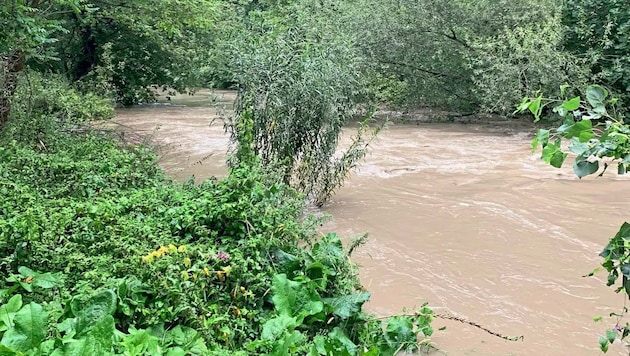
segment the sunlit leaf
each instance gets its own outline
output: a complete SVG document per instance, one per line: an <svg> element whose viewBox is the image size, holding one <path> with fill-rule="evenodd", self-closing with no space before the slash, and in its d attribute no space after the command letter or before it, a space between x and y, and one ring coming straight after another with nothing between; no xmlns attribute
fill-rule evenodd
<svg viewBox="0 0 630 356"><path fill-rule="evenodd" d="M563 102L562 107L567 111L573 111L579 108L581 100L581 98L579 97L575 97L567 101Z"/></svg>

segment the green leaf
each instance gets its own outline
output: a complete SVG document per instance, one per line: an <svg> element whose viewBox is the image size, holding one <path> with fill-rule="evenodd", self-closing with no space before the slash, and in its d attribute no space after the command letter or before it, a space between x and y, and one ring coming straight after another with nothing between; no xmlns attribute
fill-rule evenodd
<svg viewBox="0 0 630 356"><path fill-rule="evenodd" d="M199 336L199 333L194 329L184 326L178 325L165 333L165 339L168 343L172 343L176 345L183 346L193 343Z"/></svg>
<svg viewBox="0 0 630 356"><path fill-rule="evenodd" d="M596 136L593 133L593 123L587 119L579 121L569 127L566 131L563 136L567 138L571 138L576 137L581 141L579 142L585 142Z"/></svg>
<svg viewBox="0 0 630 356"><path fill-rule="evenodd" d="M272 300L279 314L292 317L296 317L300 324L304 317L317 314L323 310L323 304L320 297L312 286L289 280L285 274L274 275L272 286L273 295Z"/></svg>
<svg viewBox="0 0 630 356"><path fill-rule="evenodd" d="M517 113L521 113L526 110L527 110L531 102L529 97L524 97L521 102L517 107L516 111L513 112L513 115Z"/></svg>
<svg viewBox="0 0 630 356"><path fill-rule="evenodd" d="M343 319L349 318L360 311L363 304L369 300L370 296L370 292L360 293L347 295L335 298L328 298L324 299L324 302L331 307L333 313Z"/></svg>
<svg viewBox="0 0 630 356"><path fill-rule="evenodd" d="M579 108L581 100L582 99L578 96L564 102L563 101L562 107L567 111L573 111Z"/></svg>
<svg viewBox="0 0 630 356"><path fill-rule="evenodd" d="M105 290L93 296L86 302L81 310L73 312L77 318L75 329L78 335L84 334L90 330L90 328L108 316L113 315L116 309L117 298L115 293L111 290Z"/></svg>
<svg viewBox="0 0 630 356"><path fill-rule="evenodd" d="M208 349L203 338L199 337L198 336L190 347L189 346L188 352L194 355L207 355L208 353Z"/></svg>
<svg viewBox="0 0 630 356"><path fill-rule="evenodd" d="M283 338L276 342L269 356L285 356L290 354L289 349L294 347L304 342L304 335L295 329L294 331L284 334Z"/></svg>
<svg viewBox="0 0 630 356"><path fill-rule="evenodd" d="M41 305L32 302L20 309L15 315L13 319L14 327L8 329L3 336L0 344L4 345L17 351L24 352L38 347L45 337L48 314L43 309Z"/></svg>
<svg viewBox="0 0 630 356"><path fill-rule="evenodd" d="M606 331L606 337L609 343L612 344L615 340L617 336L617 332L614 330L610 330L610 329Z"/></svg>
<svg viewBox="0 0 630 356"><path fill-rule="evenodd" d="M602 87L598 85L592 85L587 88L586 98L590 105L595 109L601 108L605 108L605 102L608 95L607 90Z"/></svg>
<svg viewBox="0 0 630 356"><path fill-rule="evenodd" d="M387 341L391 348L398 349L404 345L415 345L417 341L417 337L413 330L413 324L409 317L401 316L396 316L389 319L385 331Z"/></svg>
<svg viewBox="0 0 630 356"><path fill-rule="evenodd" d="M532 152L534 152L537 148L539 144L543 146L543 149L549 142L550 130L540 129L537 131L536 137L532 140L531 144L532 148Z"/></svg>
<svg viewBox="0 0 630 356"><path fill-rule="evenodd" d="M329 233L321 240L314 244L311 252L315 260L320 262L333 270L345 256L342 243L339 237L333 233Z"/></svg>
<svg viewBox="0 0 630 356"><path fill-rule="evenodd" d="M19 354L14 350L6 346L2 345L0 345L0 356L17 356L21 355Z"/></svg>
<svg viewBox="0 0 630 356"><path fill-rule="evenodd" d="M0 331L5 330L8 328L13 326L13 319L15 315L20 309L22 306L22 295L18 294L12 297L7 303L0 306L0 321L4 324L4 328L1 324L0 327Z"/></svg>
<svg viewBox="0 0 630 356"><path fill-rule="evenodd" d="M600 337L599 340L600 350L605 353L608 351L608 340L604 337Z"/></svg>
<svg viewBox="0 0 630 356"><path fill-rule="evenodd" d="M57 273L54 274L49 272L45 273L39 273L32 270L27 267L22 266L18 268L18 272L25 278L30 277L32 278L30 284L36 287L44 289L48 289L61 286L62 284L61 278L61 274Z"/></svg>
<svg viewBox="0 0 630 356"><path fill-rule="evenodd" d="M169 348L166 354L166 356L186 356L187 354L185 350L180 347L176 347L172 348Z"/></svg>
<svg viewBox="0 0 630 356"><path fill-rule="evenodd" d="M280 315L276 317L268 320L263 326L263 330L261 336L263 340L273 341L277 340L286 332L291 331L300 324L298 324L296 318L285 315Z"/></svg>
<svg viewBox="0 0 630 356"><path fill-rule="evenodd" d="M108 351L112 349L113 345L113 341L115 332L115 322L113 316L108 315L92 326L89 335L95 338L96 342L98 342L103 349Z"/></svg>
<svg viewBox="0 0 630 356"><path fill-rule="evenodd" d="M535 122L539 121L540 119L540 114L542 110L541 101L542 103L542 97L539 96L539 97L534 100L529 104L528 108L535 118Z"/></svg>
<svg viewBox="0 0 630 356"><path fill-rule="evenodd" d="M593 174L597 172L599 168L599 161L590 162L585 159L576 159L573 166L573 169L576 175L580 178Z"/></svg>
<svg viewBox="0 0 630 356"><path fill-rule="evenodd" d="M553 167L560 168L568 155L560 150L560 147L555 144L549 144L543 148L542 155L542 159L546 162L552 165Z"/></svg>
<svg viewBox="0 0 630 356"><path fill-rule="evenodd" d="M571 143L569 146L569 150L578 156L583 154L590 149L589 145L586 143L580 142L579 138L573 138Z"/></svg>

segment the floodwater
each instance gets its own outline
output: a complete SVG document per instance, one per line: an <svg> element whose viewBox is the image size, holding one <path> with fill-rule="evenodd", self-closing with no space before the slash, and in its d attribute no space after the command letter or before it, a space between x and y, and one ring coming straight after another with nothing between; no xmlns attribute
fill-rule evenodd
<svg viewBox="0 0 630 356"><path fill-rule="evenodd" d="M446 325L446 330L436 332L432 340L446 355L600 355L597 338L616 323L609 313L620 312L624 305L624 297L605 285L604 273L588 278L581 277L596 268L601 260L597 255L630 214L630 201L621 193L630 183L612 172L601 178L576 179L569 168L559 170L546 166L529 147L531 129L510 125L425 124L421 125L393 125L382 132L362 166L323 209L334 217L323 229L349 237L369 231L369 241L353 253L353 260L359 264L362 283L373 293L367 309L379 315L391 315L416 308L427 302L439 313L455 315L507 336L524 336L522 341L506 341L471 326L439 319L434 322L435 329ZM235 96L231 92L201 93L193 97L175 97L171 102L119 110L115 122L134 132L150 135L160 144L160 164L177 180L194 175L197 180L226 174L224 162L228 140L212 102L229 105ZM628 349L617 342L607 354L628 355ZM602 315L603 321L596 323L592 318Z"/></svg>

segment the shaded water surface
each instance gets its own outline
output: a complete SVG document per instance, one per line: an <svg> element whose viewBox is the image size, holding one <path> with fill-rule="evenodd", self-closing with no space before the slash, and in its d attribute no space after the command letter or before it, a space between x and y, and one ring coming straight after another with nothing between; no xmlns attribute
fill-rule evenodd
<svg viewBox="0 0 630 356"><path fill-rule="evenodd" d="M629 213L630 203L622 192L629 183L611 174L604 178L576 180L569 168L558 170L546 166L530 150L528 133L532 130L503 126L485 126L433 124L416 126L395 125L384 131L362 166L324 209L335 217L323 229L349 236L368 231L371 235L368 243L353 254L354 261L361 265L360 272L363 284L373 293L368 308L379 315L396 314L405 307L412 309L427 301L440 313L449 313L475 322L508 336L524 335L522 342L506 342L474 328L449 321L437 320L434 327L446 326L432 340L450 355L598 355L597 339L615 320L605 317L603 323L593 323L593 317L621 310L624 298L605 286L603 274L590 278L581 277L599 264L598 254ZM193 174L199 179L225 174L224 162L227 140L220 120L210 125L217 112L209 103L210 94L202 92L206 99L174 98L170 105L154 105L119 110L115 121L128 129L154 135L157 142L163 143L160 163L174 178L183 179ZM234 99L231 92L217 92L215 100L227 103ZM621 345L616 345L607 354L629 354Z"/></svg>

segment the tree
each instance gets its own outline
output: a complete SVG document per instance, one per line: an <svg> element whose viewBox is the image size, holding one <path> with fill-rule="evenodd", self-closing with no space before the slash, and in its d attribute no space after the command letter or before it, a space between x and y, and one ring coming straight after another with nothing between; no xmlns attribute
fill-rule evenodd
<svg viewBox="0 0 630 356"><path fill-rule="evenodd" d="M318 205L322 205L343 182L349 172L365 154L368 144L375 134L366 125L362 125L350 146L342 152L337 152L339 142L343 127L359 114L358 105L361 101L364 86L361 80L358 55L344 33L332 30L336 23L334 15L329 13L326 7L315 1L303 1L296 5L283 9L255 14L259 25L250 27L249 34L244 34L231 57L234 61L231 66L235 73L235 80L239 86L239 94L233 119L226 124L237 147L236 159L242 160L255 156L265 165L275 165L280 169L285 181L310 198Z"/></svg>
<svg viewBox="0 0 630 356"><path fill-rule="evenodd" d="M564 41L567 49L575 56L580 57L590 70L592 76L591 80L604 85L611 89L627 104L630 98L630 8L625 0L575 0L567 2L563 15L563 23L566 29Z"/></svg>
<svg viewBox="0 0 630 356"><path fill-rule="evenodd" d="M374 84L396 88L398 98L393 98L403 104L437 106L455 110L484 110L503 113L508 112L525 95L540 89L556 88L557 78L544 77L535 71L546 64L545 71L556 73L564 71L570 62L560 54L561 28L557 14L560 7L559 1L460 0L448 1L427 0L413 1L393 1L363 0L354 9L353 31L356 35L356 41L366 59L365 63L378 81ZM546 79L537 82L531 78ZM505 106L496 103L510 103Z"/></svg>
<svg viewBox="0 0 630 356"><path fill-rule="evenodd" d="M1 73L0 80L0 129L8 119L11 108L11 99L17 88L19 75L24 69L27 58L34 58L47 60L54 59L54 53L50 52L50 44L57 41L56 35L65 31L60 20L53 17L54 10L58 7L62 8L66 11L78 11L79 5L79 0L7 0L0 7L0 69Z"/></svg>

